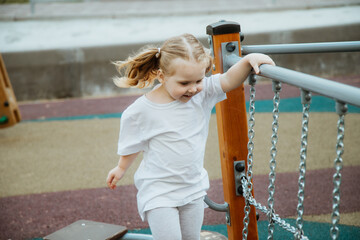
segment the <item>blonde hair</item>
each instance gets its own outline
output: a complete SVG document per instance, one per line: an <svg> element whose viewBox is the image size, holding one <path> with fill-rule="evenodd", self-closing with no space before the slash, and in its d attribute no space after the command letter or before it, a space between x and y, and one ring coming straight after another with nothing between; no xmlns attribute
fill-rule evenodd
<svg viewBox="0 0 360 240"><path fill-rule="evenodd" d="M143 88L152 86L156 78L159 68L166 75L170 76L173 75L175 70L171 63L174 59L179 58L189 61L194 60L200 63L204 63L206 67L206 72L208 72L212 65L212 58L208 52L197 38L190 34L184 34L166 40L160 48L148 46L140 50L138 53L133 56L128 57L125 61L117 61L113 63L122 77L114 77L113 79L115 84L119 87L132 87Z"/></svg>

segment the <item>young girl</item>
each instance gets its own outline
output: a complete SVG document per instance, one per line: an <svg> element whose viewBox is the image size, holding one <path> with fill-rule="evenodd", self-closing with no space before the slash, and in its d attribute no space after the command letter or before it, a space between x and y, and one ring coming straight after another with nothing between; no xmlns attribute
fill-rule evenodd
<svg viewBox="0 0 360 240"><path fill-rule="evenodd" d="M258 75L260 64L275 64L268 56L261 54L251 54L246 56L227 71L226 73L205 77L205 73L209 71L212 65L212 59L198 40L190 34L185 34L165 41L161 48L148 48L122 62L115 63L119 72L124 73L125 77L113 79L118 87L137 87L141 88L152 85L156 78L160 83L154 89L139 98L125 110L121 118L120 133L118 145L119 162L117 166L109 172L107 179L108 186L113 189L140 152L143 152L143 159L134 176L135 185L138 190L137 198L138 210L142 220L147 220L155 240L199 240L204 212L203 198L209 186L208 172L203 168L203 163L210 116L212 108L220 101L226 99L226 93L240 86L252 70Z"/></svg>

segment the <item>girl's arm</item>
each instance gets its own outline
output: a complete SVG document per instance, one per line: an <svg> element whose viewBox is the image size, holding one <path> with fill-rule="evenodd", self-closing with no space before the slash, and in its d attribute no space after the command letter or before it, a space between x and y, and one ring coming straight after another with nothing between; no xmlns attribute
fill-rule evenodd
<svg viewBox="0 0 360 240"><path fill-rule="evenodd" d="M116 188L116 184L124 175L126 171L130 166L136 158L138 156L139 152L137 153L136 153L124 156L120 156L118 166L109 171L107 178L107 184L109 188L114 189Z"/></svg>
<svg viewBox="0 0 360 240"><path fill-rule="evenodd" d="M273 61L269 56L262 54L257 53L253 53L245 56L228 70L228 71L220 76L221 86L224 92L228 92L240 86L246 79L250 73L253 68L255 74L260 74L259 66L263 64L267 64L276 65Z"/></svg>

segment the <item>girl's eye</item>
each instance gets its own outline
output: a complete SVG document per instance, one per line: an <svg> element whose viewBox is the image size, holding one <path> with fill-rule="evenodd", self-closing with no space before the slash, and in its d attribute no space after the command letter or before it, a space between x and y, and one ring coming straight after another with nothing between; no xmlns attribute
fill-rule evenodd
<svg viewBox="0 0 360 240"><path fill-rule="evenodd" d="M201 80L199 80L195 83L200 84L202 82L202 78Z"/></svg>
<svg viewBox="0 0 360 240"><path fill-rule="evenodd" d="M186 86L190 83L186 82L181 82L179 83L183 86Z"/></svg>

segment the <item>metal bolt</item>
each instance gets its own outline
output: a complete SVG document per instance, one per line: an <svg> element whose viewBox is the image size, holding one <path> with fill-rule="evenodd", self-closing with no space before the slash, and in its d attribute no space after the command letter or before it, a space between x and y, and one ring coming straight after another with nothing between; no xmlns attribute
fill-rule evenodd
<svg viewBox="0 0 360 240"><path fill-rule="evenodd" d="M244 162L240 162L236 164L235 167L236 171L241 172L243 172L245 170L245 166Z"/></svg>
<svg viewBox="0 0 360 240"><path fill-rule="evenodd" d="M241 186L239 186L237 190L239 192L237 193L243 196L243 187Z"/></svg>
<svg viewBox="0 0 360 240"><path fill-rule="evenodd" d="M232 52L236 49L236 45L232 42L230 42L226 44L226 49L228 52Z"/></svg>
<svg viewBox="0 0 360 240"><path fill-rule="evenodd" d="M245 36L244 37L244 33L240 32L240 41L242 42L243 41Z"/></svg>
<svg viewBox="0 0 360 240"><path fill-rule="evenodd" d="M344 111L344 113L348 111L348 107L346 103L344 106L343 104L342 111L343 113Z"/></svg>

